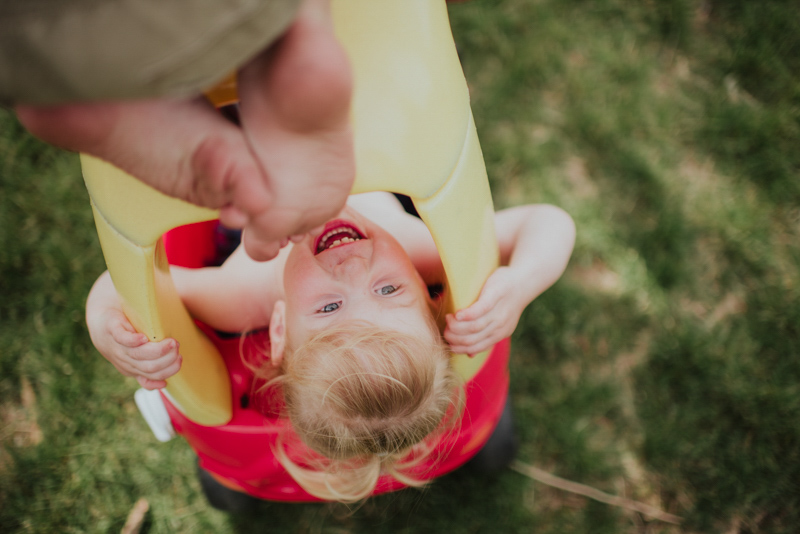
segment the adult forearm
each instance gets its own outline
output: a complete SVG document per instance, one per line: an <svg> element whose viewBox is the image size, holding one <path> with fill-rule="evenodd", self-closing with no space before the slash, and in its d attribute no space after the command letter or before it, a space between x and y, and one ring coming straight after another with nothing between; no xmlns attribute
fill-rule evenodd
<svg viewBox="0 0 800 534"><path fill-rule="evenodd" d="M4 2L0 10L0 103L45 105L86 101L148 98L199 94L250 59L283 33L295 16L300 0L84 0L27 0L23 2Z"/></svg>

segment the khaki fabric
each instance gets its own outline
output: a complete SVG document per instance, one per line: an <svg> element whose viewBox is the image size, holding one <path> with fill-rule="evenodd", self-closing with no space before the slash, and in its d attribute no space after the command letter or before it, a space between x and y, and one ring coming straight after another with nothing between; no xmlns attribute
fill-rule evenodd
<svg viewBox="0 0 800 534"><path fill-rule="evenodd" d="M210 87L250 59L283 33L295 16L300 0L0 0L0 103L7 105L16 103L43 104L95 100L112 100L196 94Z"/></svg>

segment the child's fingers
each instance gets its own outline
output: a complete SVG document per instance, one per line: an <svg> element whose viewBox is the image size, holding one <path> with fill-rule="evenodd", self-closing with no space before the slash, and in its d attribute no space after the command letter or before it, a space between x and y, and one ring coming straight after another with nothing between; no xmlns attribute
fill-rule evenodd
<svg viewBox="0 0 800 534"><path fill-rule="evenodd" d="M127 328L130 324L125 320L120 320L117 324L110 327L112 337L115 342L125 347L131 348L135 348L146 344L149 340L146 335Z"/></svg>
<svg viewBox="0 0 800 534"><path fill-rule="evenodd" d="M476 333L490 328L493 320L492 316L488 315L482 315L473 320L459 320L451 314L447 314L446 319L447 327L454 333L460 335L466 335Z"/></svg>
<svg viewBox="0 0 800 534"><path fill-rule="evenodd" d="M160 371L153 374L150 378L157 380L165 380L177 374L180 369L182 365L182 359L183 358L179 357L170 364Z"/></svg>
<svg viewBox="0 0 800 534"><path fill-rule="evenodd" d="M148 343L137 347L129 353L132 359L139 361L154 361L166 356L170 355L174 358L178 356L179 345L175 339L168 338L158 342Z"/></svg>
<svg viewBox="0 0 800 534"><path fill-rule="evenodd" d="M169 354L155 360L142 361L136 362L133 367L136 369L135 375L155 380L165 380L179 371L182 363L182 358L178 355Z"/></svg>
<svg viewBox="0 0 800 534"><path fill-rule="evenodd" d="M453 319L446 318L447 325L444 334L445 338L451 345L468 346L477 342L491 334L492 330L490 324L478 329L477 321L465 322L457 321Z"/></svg>
<svg viewBox="0 0 800 534"><path fill-rule="evenodd" d="M478 343L474 344L465 344L461 345L457 344L451 344L450 348L455 353L464 353L473 356L491 348L496 342L496 340L486 339Z"/></svg>
<svg viewBox="0 0 800 534"><path fill-rule="evenodd" d="M500 267L491 275L484 285L476 302L470 306L457 312L455 317L459 320L473 320L481 316L489 313L505 299L510 293L514 291L512 282L508 277L508 267Z"/></svg>
<svg viewBox="0 0 800 534"><path fill-rule="evenodd" d="M141 376L137 376L136 378L142 388L150 390L160 389L166 387L167 383L163 380L152 380Z"/></svg>
<svg viewBox="0 0 800 534"><path fill-rule="evenodd" d="M485 298L482 294L480 299L467 308L457 311L454 315L456 320L461 321L471 321L486 315L496 304L495 299L491 298Z"/></svg>
<svg viewBox="0 0 800 534"><path fill-rule="evenodd" d="M173 353L178 356L179 344L176 339L167 338L160 342L152 344L159 348L159 350L161 355L164 356Z"/></svg>
<svg viewBox="0 0 800 534"><path fill-rule="evenodd" d="M485 344L487 339L492 339L492 333L484 331L472 334L458 334L448 330L446 330L444 335L445 339L451 346L454 351L457 348L463 349L467 347L471 348L476 346Z"/></svg>
<svg viewBox="0 0 800 534"><path fill-rule="evenodd" d="M480 335L466 337L460 336L451 336L450 339L444 338L449 342L451 347L473 347L482 344L487 340L487 336L479 334Z"/></svg>

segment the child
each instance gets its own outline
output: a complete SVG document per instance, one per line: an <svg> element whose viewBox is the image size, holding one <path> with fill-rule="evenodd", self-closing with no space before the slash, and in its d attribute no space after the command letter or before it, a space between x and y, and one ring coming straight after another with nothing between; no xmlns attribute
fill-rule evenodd
<svg viewBox="0 0 800 534"><path fill-rule="evenodd" d="M270 358L257 374L281 385L287 414L297 435L316 456L279 444L275 452L280 462L307 491L323 499L357 500L370 494L380 474L389 473L406 484L418 484L412 468L424 459L427 449L459 414L461 389L449 365L447 342L451 351L477 355L512 333L525 306L556 281L566 266L575 239L572 219L560 209L545 205L523 206L499 212L495 218L502 266L486 282L476 304L445 317L443 335L436 326L442 297L432 298L427 289L443 282L444 275L438 252L423 222L403 212L399 203L389 194L375 193L351 197L346 208L321 231L286 247L272 262L254 263L240 248L220 268L173 269L177 290L192 315L219 331L242 332L269 326ZM177 343L170 338L154 344L135 331L124 316L109 276L104 273L91 291L87 305L87 322L95 347L124 374L136 377L144 388L160 388L181 366Z"/></svg>

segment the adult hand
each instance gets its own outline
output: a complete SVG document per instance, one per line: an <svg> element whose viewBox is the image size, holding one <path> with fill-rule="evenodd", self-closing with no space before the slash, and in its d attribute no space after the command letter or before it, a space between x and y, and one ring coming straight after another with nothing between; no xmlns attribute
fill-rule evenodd
<svg viewBox="0 0 800 534"><path fill-rule="evenodd" d="M220 209L221 221L228 227L244 228L244 247L254 259L266 260L275 256L288 237L306 232L334 216L344 204L354 179L353 140L348 120L353 77L344 51L334 37L328 0L306 0L284 37L240 70L239 81L241 128L226 120L201 95L192 98L70 104L46 107L19 105L16 109L19 119L31 132L50 144L102 158L168 195L202 206Z"/></svg>

